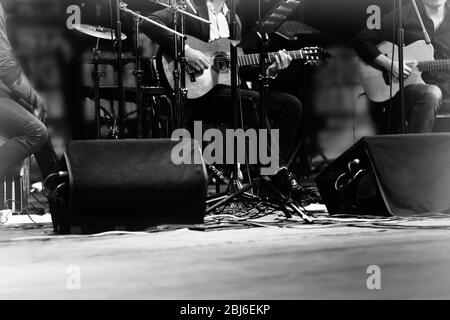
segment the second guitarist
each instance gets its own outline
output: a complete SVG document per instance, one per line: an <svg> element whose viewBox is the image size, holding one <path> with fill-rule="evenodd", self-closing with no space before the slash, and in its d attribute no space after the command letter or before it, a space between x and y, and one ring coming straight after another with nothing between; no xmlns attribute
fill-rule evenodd
<svg viewBox="0 0 450 320"><path fill-rule="evenodd" d="M280 129L280 153L285 157L289 157L293 151L295 140L299 134L302 112L302 103L295 97L286 93L276 92L270 92L267 105L269 116L274 124L273 128ZM211 26L186 17L186 34L207 42L230 37L230 11L225 0L194 0L193 3L200 17L210 20ZM192 101L188 105L188 121L199 120L216 123L225 123L229 125L233 125L233 117L231 93L231 88L218 87L202 98ZM247 127L259 128L259 93L251 90L241 90L244 120ZM166 32L144 21L141 26L143 32L150 38L160 45L165 52L173 52L173 36ZM282 166L274 179L279 182L280 188L287 192L291 192L293 196L301 194L301 188L286 168ZM204 71L209 65L204 53L186 46L187 63L198 72ZM268 72L271 77L276 78L278 72L288 68L293 59L284 51L280 51L277 56L277 61L268 68ZM173 15L170 9L165 9L152 14L149 18L172 28L174 27ZM248 81L255 80L257 73L247 69L241 71L241 78ZM241 24L239 23L237 37L241 38ZM279 164L284 164L281 158Z"/></svg>
<svg viewBox="0 0 450 320"><path fill-rule="evenodd" d="M443 91L446 95L450 95L450 73L447 71L423 72L423 78L427 84L418 84L407 86L405 92L407 122L407 133L427 133L432 132L437 114L442 102ZM430 35L435 52L435 59L450 59L450 14L447 0L418 0L417 4L427 30ZM376 46L383 41L398 42L392 36L398 32L394 28L394 22L397 12L391 12L382 18L382 25L380 30L363 29L354 39L354 47L363 60L369 63L373 63L390 72L392 61L378 50ZM423 39L423 33L412 5L409 1L404 10L405 45L407 45ZM391 115L388 125L388 129L382 129L383 133L400 133L401 119L400 98L398 93L393 100L383 104ZM412 71L411 67L413 62L405 61L404 77L408 78ZM399 78L399 68L398 63L393 63L393 76ZM380 110L383 105L378 105L376 109ZM392 111L388 108L392 106Z"/></svg>

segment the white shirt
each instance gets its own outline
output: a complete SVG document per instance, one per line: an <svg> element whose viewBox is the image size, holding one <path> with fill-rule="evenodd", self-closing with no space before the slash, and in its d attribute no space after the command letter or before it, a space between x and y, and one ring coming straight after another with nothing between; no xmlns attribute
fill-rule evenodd
<svg viewBox="0 0 450 320"><path fill-rule="evenodd" d="M210 42L222 38L230 38L230 31L227 19L227 15L229 10L226 4L224 3L222 8L220 12L218 13L215 12L214 7L212 3L208 1L207 4L209 15L209 19L211 23L210 28Z"/></svg>

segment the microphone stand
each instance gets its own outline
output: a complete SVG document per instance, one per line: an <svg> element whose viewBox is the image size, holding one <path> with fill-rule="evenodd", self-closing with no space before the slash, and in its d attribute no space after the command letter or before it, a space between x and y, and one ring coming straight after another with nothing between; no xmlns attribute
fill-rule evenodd
<svg viewBox="0 0 450 320"><path fill-rule="evenodd" d="M231 90L232 102L234 109L234 129L236 130L240 128L240 121L241 107L239 102L240 91L238 77L239 77L238 62L238 54L237 45L234 41L230 45L230 52L231 82ZM231 182L228 188L231 188L231 192L235 192L242 188L242 184L240 180L240 169L238 161L237 148L237 144L235 143L233 144L234 152L234 157L233 172ZM237 32L237 23L236 2L237 1L233 0L231 4L230 17L231 24L230 37L232 40L236 41L238 37Z"/></svg>
<svg viewBox="0 0 450 320"><path fill-rule="evenodd" d="M398 33L398 51L399 73L400 74L399 81L400 90L401 110L401 120L402 122L401 133L404 134L406 133L406 117L405 94L405 83L403 75L404 69L404 50L405 42L404 35L403 10L403 0L398 0L398 20L399 24ZM409 0L412 2L415 13L421 27L425 42L428 44L431 44L431 40L429 35L426 29L422 18L419 11L417 4L415 0Z"/></svg>
<svg viewBox="0 0 450 320"><path fill-rule="evenodd" d="M176 112L176 128L181 128L185 127L184 116L184 107L187 99L186 78L186 73L185 38L178 39L177 37L174 37L174 69L173 73L174 77L174 84ZM174 29L184 34L185 32L185 18L184 14L180 14L180 10L186 10L186 4L184 0L179 0L178 3L173 5L172 8L174 19Z"/></svg>
<svg viewBox="0 0 450 320"><path fill-rule="evenodd" d="M405 42L404 37L403 14L403 0L398 0L398 25L399 23L398 32L398 52L399 74L399 86L400 92L399 90L401 105L401 133L404 134L406 133L406 117L405 94L405 80L403 75L404 73L404 48Z"/></svg>
<svg viewBox="0 0 450 320"><path fill-rule="evenodd" d="M259 202L262 200L258 197L254 196L251 190L261 183L262 180L258 180L258 182L252 181L244 187L241 182L239 177L240 173L239 163L238 165L237 145L234 140L233 147L234 156L233 163L233 170L231 179L227 179L221 172L216 169L213 165L207 164L207 167L222 181L227 183L227 188L226 192L218 194L208 198L207 204L217 202L206 210L206 214L211 214L222 207L232 203L241 202ZM232 0L230 10L230 39L235 41L230 42L230 58L231 80L231 95L233 107L233 123L235 131L240 128L240 121L241 108L239 95L238 66L238 53L236 40L237 38L237 25L236 4L236 0Z"/></svg>
<svg viewBox="0 0 450 320"><path fill-rule="evenodd" d="M233 193L227 197L219 194L217 197L218 202L207 209L206 214L211 214L220 208L237 200L243 202L254 203L263 202L274 208L282 211L287 218L292 218L291 212L294 212L303 219L305 223L313 223L313 220L295 205L292 200L285 196L276 188L268 177L259 176L244 187L239 180L239 168L237 152L237 145L234 141L234 162L233 177L229 183L227 193ZM239 94L238 67L238 54L236 45L233 41L230 45L231 69L232 100L234 105L234 124L235 130L239 129L239 123L241 107ZM261 129L265 128L269 129L267 113L265 102L265 97L269 87L269 78L267 74L266 60L268 56L269 37L266 32L262 42L260 59L261 73L260 78L264 89L261 96L262 118ZM236 0L231 1L230 15L231 27L230 33L233 40L237 40ZM256 188L263 188L273 196L273 199L263 199L253 194L252 190ZM214 167L210 165L207 166L215 172ZM259 9L261 6L261 0L259 0ZM259 19L261 27L261 13Z"/></svg>

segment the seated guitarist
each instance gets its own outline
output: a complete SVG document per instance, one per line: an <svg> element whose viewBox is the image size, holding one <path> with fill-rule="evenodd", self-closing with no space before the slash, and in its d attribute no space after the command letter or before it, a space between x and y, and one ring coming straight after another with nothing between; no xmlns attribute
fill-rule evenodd
<svg viewBox="0 0 450 320"><path fill-rule="evenodd" d="M427 133L432 132L437 112L442 104L442 92L450 95L450 73L447 71L423 72L423 78L427 84L418 84L407 86L405 92L407 123L407 133ZM450 59L450 11L446 0L418 0L417 4L426 28L434 46L436 59ZM354 47L363 60L369 63L374 63L390 72L392 61L378 50L376 45L384 41L396 42L392 35L397 33L393 25L398 13L392 12L383 17L381 30L375 30L363 29L354 39ZM405 44L408 45L424 38L420 25L411 2L405 3L404 14ZM383 104L391 115L391 120L388 125L391 129L389 133L399 133L401 125L400 97L398 93L392 101ZM411 62L405 60L404 78L408 78L412 73ZM399 67L397 62L393 67L393 76L399 78ZM393 107L391 111L388 106Z"/></svg>
<svg viewBox="0 0 450 320"><path fill-rule="evenodd" d="M6 15L2 5L0 3L0 135L7 139L5 143L0 146L0 177L9 174L14 171L21 161L34 153L42 174L44 178L57 171L58 166L58 161L51 144L48 131L45 125L38 119L39 115L43 115L45 111L45 103L40 96L31 85L22 70L15 56L7 35L6 24Z"/></svg>
<svg viewBox="0 0 450 320"><path fill-rule="evenodd" d="M289 156L293 151L295 140L299 132L302 110L301 102L294 96L279 92L270 92L268 99L268 116L274 120L274 128L280 129L280 153L285 156ZM199 16L210 20L212 24L208 25L186 16L186 34L207 42L230 37L230 12L225 0L191 0ZM207 95L190 103L188 107L188 115L189 121L198 120L217 123L218 122L233 126L233 116L231 94L231 88L218 87L214 89ZM249 90L241 90L244 122L247 127L259 128L259 120L258 107L259 96L258 92ZM144 21L141 26L143 32L150 38L160 45L162 49L170 53L173 53L173 36L166 32ZM287 169L283 166L273 178L284 192L292 192L293 196L301 194L301 188ZM203 53L187 46L186 51L187 63L199 73L209 68L209 62ZM275 78L278 72L287 68L293 59L284 51L280 51L277 56L277 62L271 65L268 69L269 76ZM148 17L168 27L174 28L173 15L169 8L152 14ZM239 23L237 36L241 38L241 24ZM251 76L253 72L245 72L241 72L241 78L245 77L244 73ZM192 13L192 9L188 7L188 11ZM256 72L252 75L256 80Z"/></svg>

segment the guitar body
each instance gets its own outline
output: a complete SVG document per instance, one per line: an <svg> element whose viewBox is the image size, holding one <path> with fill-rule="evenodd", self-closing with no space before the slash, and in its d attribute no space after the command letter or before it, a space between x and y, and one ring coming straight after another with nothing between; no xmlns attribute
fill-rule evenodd
<svg viewBox="0 0 450 320"><path fill-rule="evenodd" d="M192 48L203 52L210 61L210 68L206 70L201 74L187 68L186 77L186 88L188 91L188 99L196 99L205 95L215 87L220 85L231 86L231 71L225 60L230 54L230 45L232 41L228 39L220 39L210 43L204 42L193 37L188 37L186 43ZM161 59L162 67L168 83L173 90L174 88L174 75L173 73L175 64L173 58L168 55L162 55ZM238 48L238 54L243 54L242 49Z"/></svg>
<svg viewBox="0 0 450 320"><path fill-rule="evenodd" d="M361 60L360 61L360 77L362 84L367 96L371 101L378 102L384 102L390 99L391 95L391 87L386 78L386 73L381 68L368 64ZM404 60L407 61L411 60L415 61L434 60L434 50L432 46L425 43L425 41L418 41L404 48ZM405 86L416 84L423 84L424 82L421 75L423 73L418 70L416 66L412 66L413 72L408 79L405 80ZM388 57L392 58L392 43L388 42L383 42L378 47L380 51ZM399 80L393 77L392 92L392 96L395 96L399 91ZM398 47L395 45L393 60L398 62Z"/></svg>

